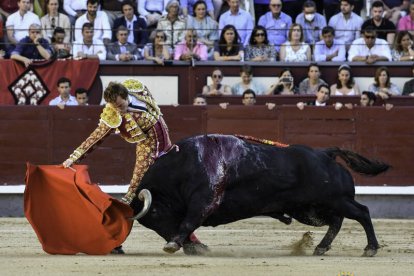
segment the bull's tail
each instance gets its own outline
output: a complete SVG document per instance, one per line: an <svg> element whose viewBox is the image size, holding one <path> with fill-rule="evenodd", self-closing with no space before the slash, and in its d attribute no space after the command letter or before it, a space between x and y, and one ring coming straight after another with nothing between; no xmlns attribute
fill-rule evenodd
<svg viewBox="0 0 414 276"><path fill-rule="evenodd" d="M390 168L390 165L380 161L375 160L371 160L356 153L348 150L344 150L336 147L330 148L323 150L327 155L334 159L338 156L339 157L346 162L347 166L356 172L365 175L374 176L386 171Z"/></svg>

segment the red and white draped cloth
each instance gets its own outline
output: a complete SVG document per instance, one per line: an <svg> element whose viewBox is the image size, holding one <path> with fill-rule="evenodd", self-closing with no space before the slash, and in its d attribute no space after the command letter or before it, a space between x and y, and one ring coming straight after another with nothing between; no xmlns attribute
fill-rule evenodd
<svg viewBox="0 0 414 276"><path fill-rule="evenodd" d="M0 61L1 68L0 81L0 105L30 104L33 105L48 105L49 101L59 95L57 88L57 81L62 77L66 77L72 81L72 87L76 88L81 87L89 90L92 86L95 80L99 67L99 61L90 59L80 60L57 60L43 64L43 63L30 66L29 68L25 68L23 64L13 60L8 59Z"/></svg>

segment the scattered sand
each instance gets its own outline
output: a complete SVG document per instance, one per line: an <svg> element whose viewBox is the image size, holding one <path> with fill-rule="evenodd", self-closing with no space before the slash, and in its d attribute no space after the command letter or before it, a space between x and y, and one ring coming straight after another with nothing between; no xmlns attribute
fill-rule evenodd
<svg viewBox="0 0 414 276"><path fill-rule="evenodd" d="M303 225L295 221L288 226L269 218L254 218L214 228L201 228L196 233L199 238L210 247L211 251L207 256L185 256L181 250L171 255L163 252L162 248L165 242L154 232L136 224L124 246L127 255L90 256L84 255L67 256L57 255L49 255L43 252L33 230L24 218L0 218L0 267L1 275L160 275L315 275L346 275L353 272L355 276L378 275L413 275L414 267L414 220L374 220L374 225L381 248L376 256L372 258L360 257L366 244L365 233L358 223L346 220L340 232L332 245L332 249L323 256L312 256L313 250L325 233L328 227L316 228ZM291 256L298 251L301 256ZM311 235L305 232L312 231Z"/></svg>

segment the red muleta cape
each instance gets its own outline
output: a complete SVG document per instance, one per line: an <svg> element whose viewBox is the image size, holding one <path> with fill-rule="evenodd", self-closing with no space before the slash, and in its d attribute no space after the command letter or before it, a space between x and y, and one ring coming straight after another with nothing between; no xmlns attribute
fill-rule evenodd
<svg viewBox="0 0 414 276"><path fill-rule="evenodd" d="M35 231L44 251L50 254L72 254L83 253L95 255L107 254L114 248L122 244L130 233L133 223L129 218L133 216L133 210L127 205L113 198L101 190L98 185L91 183L86 165L76 165L72 167L77 171L55 165L34 165L27 163L26 186L24 194L24 209L25 215Z"/></svg>

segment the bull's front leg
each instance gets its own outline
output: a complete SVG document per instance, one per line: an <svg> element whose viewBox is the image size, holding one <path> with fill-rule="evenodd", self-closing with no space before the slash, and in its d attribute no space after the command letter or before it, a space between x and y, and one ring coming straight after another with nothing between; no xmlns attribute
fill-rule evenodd
<svg viewBox="0 0 414 276"><path fill-rule="evenodd" d="M195 230L202 225L203 221L215 211L220 205L223 195L224 189L223 183L220 182L221 185L212 185L216 188L212 189L209 184L199 186L205 188L202 192L199 188L196 194L189 202L187 206L187 213L180 225L177 235L172 238L164 247L164 252L173 253L183 247L185 254L192 255L201 255L207 253L209 250L207 246L200 242L194 234Z"/></svg>
<svg viewBox="0 0 414 276"><path fill-rule="evenodd" d="M208 246L200 242L193 232L197 227L192 226L188 223L184 224L184 223L180 226L179 234L172 238L170 242L169 242L164 246L163 250L168 253L174 253L183 247L184 253L188 255L202 255L209 252Z"/></svg>
<svg viewBox="0 0 414 276"><path fill-rule="evenodd" d="M194 235L193 232L196 228L194 225L187 222L183 222L180 226L177 235L172 238L164 247L163 250L168 253L174 253L180 249L185 244L186 240L190 240L190 235Z"/></svg>
<svg viewBox="0 0 414 276"><path fill-rule="evenodd" d="M188 255L201 255L206 253L209 251L208 247L199 241L193 232L201 225L202 217L202 212L192 211L186 217L182 222L179 228L177 235L172 238L164 247L163 250L168 253L173 253L177 251L183 246L184 253Z"/></svg>

